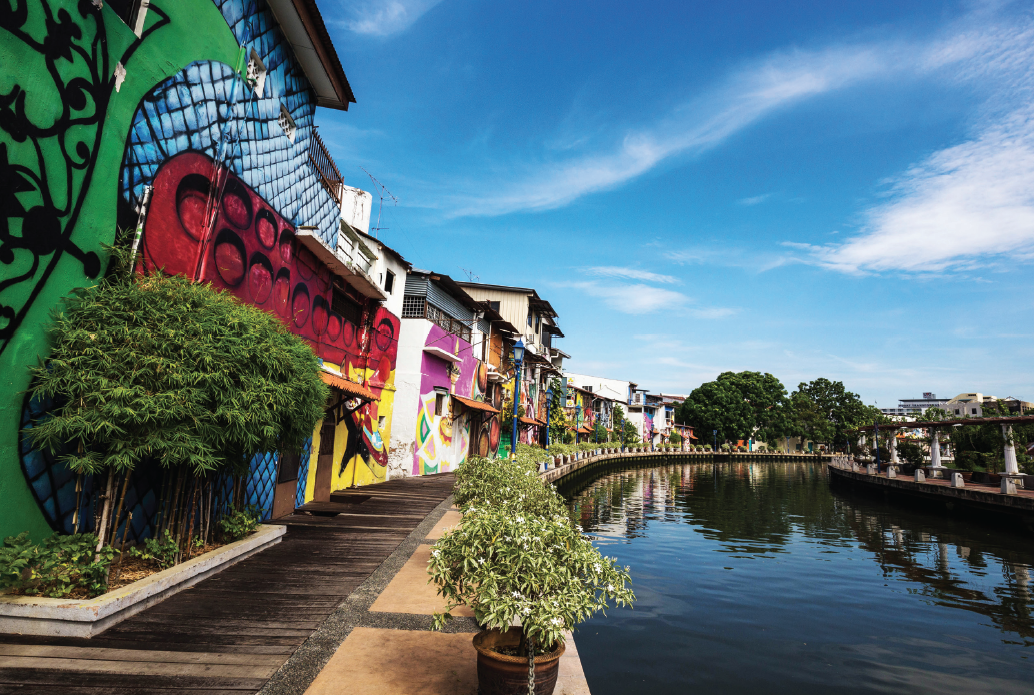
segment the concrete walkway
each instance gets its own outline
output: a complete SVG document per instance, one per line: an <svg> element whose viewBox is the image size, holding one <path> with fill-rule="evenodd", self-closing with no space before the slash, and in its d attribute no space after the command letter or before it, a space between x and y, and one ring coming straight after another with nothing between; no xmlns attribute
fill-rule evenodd
<svg viewBox="0 0 1034 695"><path fill-rule="evenodd" d="M427 567L431 545L446 529L459 524L460 514L447 500L424 521L374 575L349 598L341 609L347 617L339 623L327 626L324 636L314 635L313 639L339 641L332 656L317 669L304 658L292 659L262 692L267 693L297 693L299 684L311 677L311 684L303 691L308 695L370 695L388 693L403 695L474 695L477 691L476 654L471 640L479 630L469 609L461 608L453 612L455 618L444 633L431 631L431 615L445 608L444 602L428 582ZM590 695L573 638L569 634L566 653L561 660L555 695Z"/></svg>

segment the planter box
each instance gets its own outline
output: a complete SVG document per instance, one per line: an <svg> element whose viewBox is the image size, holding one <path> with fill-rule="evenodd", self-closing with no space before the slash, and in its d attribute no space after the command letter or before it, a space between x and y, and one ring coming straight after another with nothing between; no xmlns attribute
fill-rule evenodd
<svg viewBox="0 0 1034 695"><path fill-rule="evenodd" d="M185 562L92 599L61 599L32 596L0 595L0 633L7 633L48 636L91 637L127 618L280 541L286 530L285 526L261 525L252 535Z"/></svg>

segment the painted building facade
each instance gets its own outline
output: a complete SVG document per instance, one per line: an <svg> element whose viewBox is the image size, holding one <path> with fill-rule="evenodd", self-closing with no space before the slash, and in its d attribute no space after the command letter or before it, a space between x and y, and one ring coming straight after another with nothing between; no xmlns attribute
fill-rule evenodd
<svg viewBox="0 0 1034 695"><path fill-rule="evenodd" d="M331 486L384 478L399 319L383 306L385 296L366 287L338 253L343 184L314 127L317 106L344 109L355 100L313 0L129 0L102 3L89 0L15 0L0 11L0 208L0 383L5 394L0 419L0 535L29 530L36 538L54 530L66 531L75 508L73 476L57 462L30 447L19 433L43 408L20 395L29 387L28 367L47 354L46 319L64 295L101 277L107 262L103 246L127 241L117 230L143 229L138 270L182 273L208 282L276 315L324 359L328 380L341 380L326 422L317 426L311 449L283 467L276 453L256 453L247 482L248 499L272 515L276 496L285 508L313 497L319 452L332 448ZM134 474L125 503L134 510L133 537L145 536L154 513L156 480ZM88 480L85 500L96 494ZM295 45L313 48L296 56Z"/></svg>
<svg viewBox="0 0 1034 695"><path fill-rule="evenodd" d="M398 435L392 442L390 477L434 474L457 470L470 456L497 456L502 429L499 414L502 397L498 377L490 379L489 361L491 350L492 321L486 317L484 309L448 276L414 268L406 276L399 355L395 417Z"/></svg>

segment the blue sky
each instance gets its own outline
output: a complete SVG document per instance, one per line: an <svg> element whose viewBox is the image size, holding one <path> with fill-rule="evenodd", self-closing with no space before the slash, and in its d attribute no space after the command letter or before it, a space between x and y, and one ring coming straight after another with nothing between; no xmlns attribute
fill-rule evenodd
<svg viewBox="0 0 1034 695"><path fill-rule="evenodd" d="M967 390L1034 400L1034 294L1030 274L1034 243L1034 2L885 1L593 3L375 0L365 3L320 1L322 10L358 101L346 114L322 109L316 121L348 183L371 191L363 166L399 198L398 207L385 207L381 237L416 265L463 278L471 270L482 282L535 287L558 311L572 371L630 379L655 392L686 393L725 370L771 371L789 388L819 376L840 380L870 403L887 406L929 390L948 397Z"/></svg>

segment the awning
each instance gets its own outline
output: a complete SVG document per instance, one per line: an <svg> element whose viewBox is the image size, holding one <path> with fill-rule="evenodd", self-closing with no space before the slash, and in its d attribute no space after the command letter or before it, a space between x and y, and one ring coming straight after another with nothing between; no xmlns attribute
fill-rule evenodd
<svg viewBox="0 0 1034 695"><path fill-rule="evenodd" d="M325 371L320 371L320 378L328 385L354 397L358 397L368 401L376 401L377 397L367 388L361 385L350 381L340 376L335 375Z"/></svg>
<svg viewBox="0 0 1034 695"><path fill-rule="evenodd" d="M453 394L452 398L468 408L495 414L501 412L487 403L470 399Z"/></svg>
<svg viewBox="0 0 1034 695"><path fill-rule="evenodd" d="M545 426L547 423L535 419L521 416L519 419L520 422L526 425L533 426Z"/></svg>

